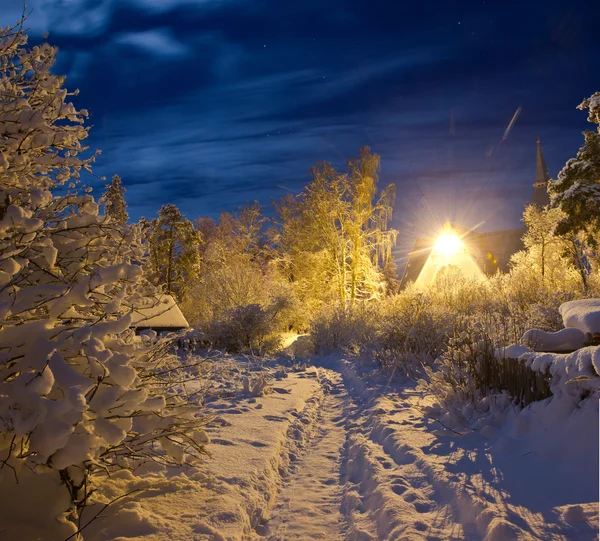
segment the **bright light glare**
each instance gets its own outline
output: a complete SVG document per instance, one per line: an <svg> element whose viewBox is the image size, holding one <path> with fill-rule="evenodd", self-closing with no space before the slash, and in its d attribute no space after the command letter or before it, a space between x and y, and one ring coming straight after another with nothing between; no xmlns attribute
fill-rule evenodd
<svg viewBox="0 0 600 541"><path fill-rule="evenodd" d="M464 249L464 245L460 238L453 234L449 233L443 233L438 239L435 244L434 248L436 252L441 254L447 257L451 256L460 252Z"/></svg>

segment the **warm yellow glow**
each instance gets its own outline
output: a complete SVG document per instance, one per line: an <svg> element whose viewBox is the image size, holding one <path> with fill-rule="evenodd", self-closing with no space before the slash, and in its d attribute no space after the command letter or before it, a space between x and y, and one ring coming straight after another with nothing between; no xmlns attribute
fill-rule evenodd
<svg viewBox="0 0 600 541"><path fill-rule="evenodd" d="M463 243L459 237L452 233L443 233L436 242L434 246L434 250L438 253L445 256L449 257L458 253L464 250L465 248Z"/></svg>
<svg viewBox="0 0 600 541"><path fill-rule="evenodd" d="M425 263L420 272L415 284L418 287L426 287L435 281L436 277L441 270L451 266L460 271L466 279L480 281L486 279L480 267L469 252L469 248L455 232L450 224L446 224L440 233L440 235L434 244Z"/></svg>

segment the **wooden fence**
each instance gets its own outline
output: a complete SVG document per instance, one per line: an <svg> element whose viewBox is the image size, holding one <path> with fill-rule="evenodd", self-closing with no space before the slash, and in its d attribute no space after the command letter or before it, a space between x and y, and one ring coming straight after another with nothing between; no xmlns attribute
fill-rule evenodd
<svg viewBox="0 0 600 541"><path fill-rule="evenodd" d="M550 388L551 376L547 371L541 372L533 370L517 359L506 358L500 359L487 355L483 360L481 379L482 389L486 395L491 391L501 392L505 391L521 405L526 406L532 402L549 398L552 394Z"/></svg>

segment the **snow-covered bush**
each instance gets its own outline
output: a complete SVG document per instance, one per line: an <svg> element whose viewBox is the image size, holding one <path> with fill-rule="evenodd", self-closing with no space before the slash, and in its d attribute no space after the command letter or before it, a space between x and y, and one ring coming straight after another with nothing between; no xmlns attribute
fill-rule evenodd
<svg viewBox="0 0 600 541"><path fill-rule="evenodd" d="M313 319L310 329L310 333L316 352L325 352L337 349L343 349L357 354L365 350L371 349L376 342L380 318L377 305L373 303L358 303L354 308L348 310L338 307L324 310Z"/></svg>
<svg viewBox="0 0 600 541"><path fill-rule="evenodd" d="M178 360L168 354L169 342L149 343L129 329L132 311L147 304L153 291L144 281L141 264L144 254L137 230L98 215L98 206L91 195L74 192L81 170L89 170L94 157L80 158L87 129L82 125L88 113L69 104L63 78L50 73L56 50L45 44L27 49L27 38L19 27L0 31L0 454L4 462L0 474L4 497L10 497L10 485L21 471L54 475L66 486L75 507L63 513L74 519L93 493L92 473L134 466L145 458L174 464L204 453L195 436L203 422L196 407L179 392Z"/></svg>
<svg viewBox="0 0 600 541"><path fill-rule="evenodd" d="M391 368L414 374L424 364L430 364L446 349L448 333L452 330L452 315L434 303L421 291L410 288L385 301L382 306L379 327L378 347L373 351L373 357L382 368Z"/></svg>
<svg viewBox="0 0 600 541"><path fill-rule="evenodd" d="M554 353L524 353L518 361L534 372L548 374L550 381L550 388L554 397L570 405L571 409L577 407L582 400L593 395L597 396L600 389L600 347L596 346L581 348L567 355Z"/></svg>
<svg viewBox="0 0 600 541"><path fill-rule="evenodd" d="M486 303L489 298L489 290L483 282L467 278L459 268L449 265L438 272L434 281L425 291L427 302L438 309L442 309L457 315L464 315L473 313Z"/></svg>
<svg viewBox="0 0 600 541"><path fill-rule="evenodd" d="M428 381L421 381L443 406L448 408L471 402L485 395L486 371L494 360L495 350L494 345L484 327L480 323L465 322L463 331L458 329L450 339L448 348L436 361L433 366L425 366Z"/></svg>
<svg viewBox="0 0 600 541"><path fill-rule="evenodd" d="M277 311L276 306L265 308L257 304L250 305L240 306L224 315L223 319L214 322L206 328L206 336L209 343L215 348L232 353L248 352L258 355L271 354L279 348L281 341L277 319Z"/></svg>

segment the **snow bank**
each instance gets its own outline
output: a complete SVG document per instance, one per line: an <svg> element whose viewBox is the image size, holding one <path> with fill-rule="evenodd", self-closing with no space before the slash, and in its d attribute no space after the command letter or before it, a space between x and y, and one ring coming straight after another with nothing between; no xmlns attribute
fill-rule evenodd
<svg viewBox="0 0 600 541"><path fill-rule="evenodd" d="M349 439L349 474L355 476L357 518L370 517L378 527L378 540L423 539L422 531L431 539L480 539L487 541L550 539L596 540L598 519L598 400L594 395L575 402L567 391L573 385L557 379L556 385L565 391L521 409L510 406L506 396L488 397L486 410L470 408L449 412L436 406L427 390L420 391L409 385L395 384L376 370L365 368L366 364L341 360L341 370L361 410L365 431ZM598 348L587 348L570 355L524 353L522 361L528 356L547 359L557 374L580 374L599 357Z"/></svg>
<svg viewBox="0 0 600 541"><path fill-rule="evenodd" d="M576 300L567 302L561 305L559 309L565 327L576 328L585 333L600 333L600 299L585 299L581 300Z"/></svg>
<svg viewBox="0 0 600 541"><path fill-rule="evenodd" d="M560 352L573 351L584 347L587 341L586 334L577 328L573 327L559 330L558 332L547 332L537 329L533 329L526 331L521 339L521 343L534 351L541 352Z"/></svg>
<svg viewBox="0 0 600 541"><path fill-rule="evenodd" d="M506 347L496 349L495 352L496 357L500 359L519 359L522 355L533 352L533 350L523 345L518 345L514 344Z"/></svg>
<svg viewBox="0 0 600 541"><path fill-rule="evenodd" d="M581 399L592 393L600 392L600 346L590 346L576 351L570 354L549 353L524 355L520 358L528 367L537 372L547 372L551 375L550 389L556 399L567 400L565 407L576 408Z"/></svg>

